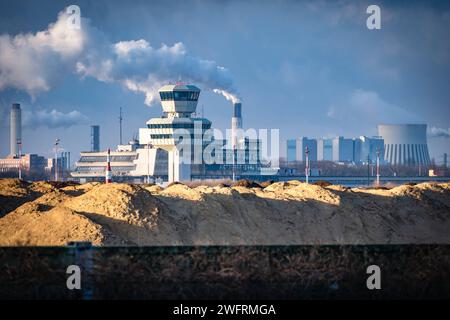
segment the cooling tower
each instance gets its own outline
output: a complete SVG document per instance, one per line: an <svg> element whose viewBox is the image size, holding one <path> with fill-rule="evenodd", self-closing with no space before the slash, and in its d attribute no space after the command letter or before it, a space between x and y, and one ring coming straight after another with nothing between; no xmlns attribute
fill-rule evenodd
<svg viewBox="0 0 450 320"><path fill-rule="evenodd" d="M385 160L392 165L418 165L418 164L426 166L430 164L430 160L427 143L427 138L426 134L427 126L426 124L410 124L390 125L386 125L378 125L378 135L384 139L384 144Z"/></svg>
<svg viewBox="0 0 450 320"><path fill-rule="evenodd" d="M20 104L16 103L15 102L12 106L10 116L10 155L17 156L19 152L18 149L18 143L17 145L18 140L21 140L21 111Z"/></svg>

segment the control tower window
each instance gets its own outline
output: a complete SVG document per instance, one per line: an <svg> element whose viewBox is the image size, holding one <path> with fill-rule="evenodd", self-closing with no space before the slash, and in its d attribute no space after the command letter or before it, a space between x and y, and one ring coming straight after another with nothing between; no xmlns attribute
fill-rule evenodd
<svg viewBox="0 0 450 320"><path fill-rule="evenodd" d="M173 93L171 92L160 92L160 97L162 101L166 101L173 100Z"/></svg>
<svg viewBox="0 0 450 320"><path fill-rule="evenodd" d="M199 97L199 92L193 91L176 91L172 92L169 91L165 92L160 92L160 95L161 101L197 101Z"/></svg>
<svg viewBox="0 0 450 320"><path fill-rule="evenodd" d="M191 91L193 92L189 92L188 97L190 101L194 101L198 100L199 94L199 92Z"/></svg>
<svg viewBox="0 0 450 320"><path fill-rule="evenodd" d="M174 94L174 100L177 101L187 101L188 99L188 92L184 91L175 91Z"/></svg>

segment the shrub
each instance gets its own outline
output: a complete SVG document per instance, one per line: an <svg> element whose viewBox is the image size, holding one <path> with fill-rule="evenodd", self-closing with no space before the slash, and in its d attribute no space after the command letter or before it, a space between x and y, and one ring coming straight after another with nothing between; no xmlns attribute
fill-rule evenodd
<svg viewBox="0 0 450 320"><path fill-rule="evenodd" d="M261 182L260 185L262 188L265 188L269 186L275 182L274 180L266 180L268 181Z"/></svg>
<svg viewBox="0 0 450 320"><path fill-rule="evenodd" d="M321 186L322 187L326 187L331 185L333 184L329 182L324 180L321 180L314 182L313 185Z"/></svg>
<svg viewBox="0 0 450 320"><path fill-rule="evenodd" d="M236 186L251 188L261 188L261 185L254 181L252 181L247 179L243 179L238 181L233 185Z"/></svg>

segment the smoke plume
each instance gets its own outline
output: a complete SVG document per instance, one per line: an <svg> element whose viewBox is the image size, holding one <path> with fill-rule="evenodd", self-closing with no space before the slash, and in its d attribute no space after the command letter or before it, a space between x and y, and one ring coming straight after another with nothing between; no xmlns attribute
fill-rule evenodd
<svg viewBox="0 0 450 320"><path fill-rule="evenodd" d="M428 136L434 138L436 137L441 138L450 138L450 128L447 128L449 129L434 127L430 127L428 131Z"/></svg>
<svg viewBox="0 0 450 320"><path fill-rule="evenodd" d="M61 12L56 22L50 24L46 30L35 33L21 34L15 36L5 35L0 35L0 90L7 88L14 88L26 91L33 98L39 93L51 90L68 73L75 73L82 77L92 77L100 81L110 83L119 83L131 91L143 93L145 97L145 104L151 105L157 96L157 90L163 85L180 79L185 82L192 82L222 95L228 100L237 101L238 99L232 76L226 68L219 66L216 62L199 58L190 54L184 44L180 42L170 46L163 44L159 47L154 47L147 41L143 39L112 43L108 41L106 35L91 25L88 19L82 18L80 29L69 28L67 24L69 17L65 12Z"/></svg>

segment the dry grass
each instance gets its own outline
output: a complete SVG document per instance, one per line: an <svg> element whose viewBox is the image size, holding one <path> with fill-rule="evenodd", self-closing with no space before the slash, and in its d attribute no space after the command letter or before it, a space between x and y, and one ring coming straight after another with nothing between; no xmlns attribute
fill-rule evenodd
<svg viewBox="0 0 450 320"><path fill-rule="evenodd" d="M431 298L450 299L450 248L446 246L409 246L336 246L228 247L193 247L95 248L91 249L93 269L90 279L95 299L271 299L325 299L329 298L348 299L411 299ZM0 249L0 264L4 267L0 277L0 298L32 298L36 296L63 299L73 298L73 294L65 288L65 274L54 270L64 270L66 266L77 262L69 249L62 248ZM381 265L383 274L382 290L367 290L365 285L367 277L366 268L372 264Z"/></svg>

